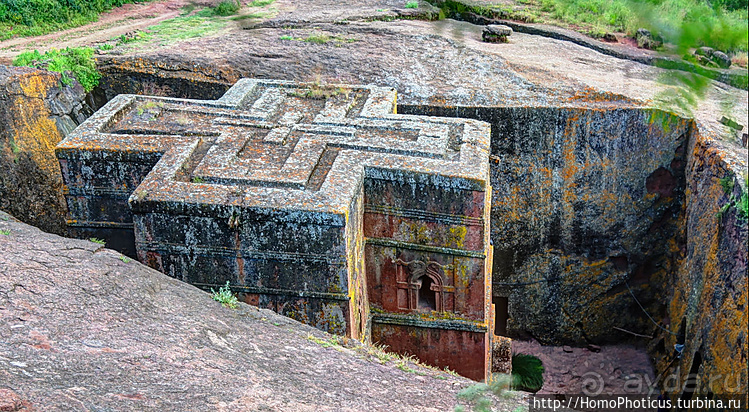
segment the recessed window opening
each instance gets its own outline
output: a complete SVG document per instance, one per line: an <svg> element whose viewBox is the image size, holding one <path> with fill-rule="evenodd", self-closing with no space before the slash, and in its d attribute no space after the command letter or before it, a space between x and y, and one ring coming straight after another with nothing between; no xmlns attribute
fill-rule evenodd
<svg viewBox="0 0 749 412"><path fill-rule="evenodd" d="M417 306L419 310L428 310L432 311L436 310L436 292L432 290L433 280L428 276L424 276L419 280L420 284L418 294L418 304Z"/></svg>

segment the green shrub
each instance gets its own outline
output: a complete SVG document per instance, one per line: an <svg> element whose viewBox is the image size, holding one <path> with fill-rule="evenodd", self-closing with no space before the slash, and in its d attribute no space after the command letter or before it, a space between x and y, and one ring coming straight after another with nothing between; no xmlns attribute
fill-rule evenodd
<svg viewBox="0 0 749 412"><path fill-rule="evenodd" d="M236 297L231 290L229 281L227 281L225 286L222 286L217 292L211 288L212 295L212 299L220 303L224 306L233 309L237 308L239 302Z"/></svg>
<svg viewBox="0 0 749 412"><path fill-rule="evenodd" d="M512 357L512 368L513 388L515 389L536 392L543 386L543 376L544 368L540 359L532 355L520 354L514 354Z"/></svg>
<svg viewBox="0 0 749 412"><path fill-rule="evenodd" d="M493 394L498 397L504 397L510 389L512 379L510 375L502 374L493 374L489 384L483 383L478 383L465 388L458 392L456 396L458 400L472 407L473 412L490 412L494 410L492 400L488 395ZM452 412L466 412L465 405L457 405Z"/></svg>
<svg viewBox="0 0 749 412"><path fill-rule="evenodd" d="M712 0L711 2L713 6L723 8L729 11L735 11L746 10L748 6L747 0Z"/></svg>
<svg viewBox="0 0 749 412"><path fill-rule="evenodd" d="M743 193L737 204L737 217L742 220L747 220L749 217L749 197L747 193Z"/></svg>
<svg viewBox="0 0 749 412"><path fill-rule="evenodd" d="M212 9L213 15L224 16L228 16L233 15L237 13L241 7L241 4L239 0L224 0Z"/></svg>
<svg viewBox="0 0 749 412"><path fill-rule="evenodd" d="M405 4L405 8L410 9L414 9L418 8L418 1L409 1Z"/></svg>
<svg viewBox="0 0 749 412"><path fill-rule="evenodd" d="M720 181L719 182L724 191L725 194L729 195L733 192L734 186L734 180L732 176L727 176L718 180Z"/></svg>
<svg viewBox="0 0 749 412"><path fill-rule="evenodd" d="M36 50L22 53L13 60L13 66L25 66L45 69L62 74L62 83L66 85L71 84L73 78L77 80L84 88L88 92L98 85L101 76L97 69L93 57L94 49L82 46L82 48L68 48L61 50L53 49L42 54Z"/></svg>
<svg viewBox="0 0 749 412"><path fill-rule="evenodd" d="M746 191L749 187L749 176L745 171L744 178L744 192L738 201L736 206L737 210L737 217L741 220L749 220L749 197Z"/></svg>

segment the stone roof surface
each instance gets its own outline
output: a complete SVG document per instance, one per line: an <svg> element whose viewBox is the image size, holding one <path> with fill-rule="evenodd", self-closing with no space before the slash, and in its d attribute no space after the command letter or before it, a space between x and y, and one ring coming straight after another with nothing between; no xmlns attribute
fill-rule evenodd
<svg viewBox="0 0 749 412"><path fill-rule="evenodd" d="M478 121L393 114L396 95L394 89L369 86L348 86L319 88L315 85L245 79L240 81L218 101L204 101L120 95L89 119L57 147L59 151L106 151L119 153L124 156L153 152L167 152L138 188L130 203L169 201L190 203L235 205L250 208L256 207L344 214L361 183L366 165L371 171L390 169L435 174L446 177L443 184L458 187L484 189L488 178L489 125ZM326 151L336 150L332 160L326 158ZM198 155L200 144L209 146ZM191 170L184 170L195 156ZM329 95L308 97L313 93Z"/></svg>

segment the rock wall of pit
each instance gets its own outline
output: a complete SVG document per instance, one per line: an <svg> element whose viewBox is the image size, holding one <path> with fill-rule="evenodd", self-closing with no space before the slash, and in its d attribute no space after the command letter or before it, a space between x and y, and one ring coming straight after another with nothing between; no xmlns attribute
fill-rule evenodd
<svg viewBox="0 0 749 412"><path fill-rule="evenodd" d="M506 333L515 337L534 337L545 343L581 343L623 339L648 340L660 378L674 376L680 392L689 373L694 374L698 393L717 392L716 381L726 389L747 387L747 268L747 226L733 207L720 211L733 195L737 200L746 190L741 174L746 172L746 150L738 154L705 125L694 126L682 119L642 109L597 110L577 108L444 108L415 106L398 108L400 113L468 117L488 121L493 124L492 172L493 198L492 237L494 248L494 295L507 297L510 310ZM56 75L30 69L0 69L0 207L48 231L61 231L64 212L57 171L50 176L44 154L54 160L53 147L63 134L63 114L75 122L75 117L49 103L62 93ZM165 94L187 87L182 96L208 98L188 93L190 80L162 83L156 73L151 78L127 84L130 92ZM631 295L636 296L657 323L670 331L665 332L650 321ZM732 192L727 194L720 182L726 177L734 181ZM651 340L621 332L613 327L655 337ZM104 87L111 92L125 86L113 83ZM680 355L674 351L675 344L685 345Z"/></svg>
<svg viewBox="0 0 749 412"><path fill-rule="evenodd" d="M660 386L668 392L680 393L688 399L693 393L706 394L733 394L742 391L746 397L747 379L747 355L749 351L747 305L747 221L732 204L746 192L746 166L747 150L721 143L724 132L700 123L690 143L689 152L684 223L678 236L684 239L682 262L667 284L665 321L669 326L669 332L656 328L657 338L651 341L650 350L654 356L656 369L661 375ZM684 345L679 351L676 345Z"/></svg>
<svg viewBox="0 0 749 412"><path fill-rule="evenodd" d="M77 82L69 86L61 85L59 74L31 68L0 66L0 209L7 211L21 220L50 232L60 234L65 233L67 208L62 191L62 180L58 161L54 153L55 145L93 112L85 101L86 93Z"/></svg>
<svg viewBox="0 0 749 412"><path fill-rule="evenodd" d="M684 154L690 126L687 121L660 112L637 109L617 109L613 110L512 108L495 112L497 129L492 149L492 239L494 243L494 296L507 296L509 303L508 335L519 337L533 337L544 343L598 343L621 340L623 329L646 335L651 329L636 301L651 302L661 289L663 282L674 269L675 258L668 245L673 240L684 195Z"/></svg>
<svg viewBox="0 0 749 412"><path fill-rule="evenodd" d="M584 344L618 340L646 343L653 358L661 389L687 399L694 394L728 394L747 391L747 220L740 215L735 204L746 191L746 149L727 143L726 130L702 123L697 124L661 112L639 109L596 110L568 108L446 108L403 106L400 112L476 118L492 123L492 239L494 247L493 295L507 297L509 317L505 334L518 338L533 337L544 343ZM682 344L681 354L674 348Z"/></svg>
<svg viewBox="0 0 749 412"><path fill-rule="evenodd" d="M426 109L432 114L479 118L492 124L491 182L492 187L491 235L494 248L493 296L507 299L508 316L505 334L514 338L534 338L545 344L574 344L616 342L635 336L621 330L650 335L652 328L638 302L649 311L658 311L662 306L658 301L678 263L680 246L675 244L684 197L686 148L692 126L690 121L658 111L635 108L614 108L610 109L514 107L495 108Z"/></svg>

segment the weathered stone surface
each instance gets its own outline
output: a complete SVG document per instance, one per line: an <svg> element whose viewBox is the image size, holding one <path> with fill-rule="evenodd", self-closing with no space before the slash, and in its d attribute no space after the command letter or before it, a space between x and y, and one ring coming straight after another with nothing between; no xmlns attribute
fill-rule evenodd
<svg viewBox="0 0 749 412"><path fill-rule="evenodd" d="M748 238L746 217L740 217L734 202L748 192L745 181L747 150L729 146L721 141L729 130L700 122L689 147L690 157L687 166L687 196L684 225L680 234L684 239L682 260L667 291L667 306L663 320L669 330L656 329L657 335L649 347L655 355L656 367L663 379L670 377L670 381L662 383L661 387L669 393L680 394L689 374L696 376L695 392L701 394L747 394L747 357L749 353L747 302L748 288L747 284ZM684 345L680 357L674 360L676 343Z"/></svg>
<svg viewBox="0 0 749 412"><path fill-rule="evenodd" d="M603 34L602 40L606 42L617 43L618 41L618 39L614 33L607 32Z"/></svg>
<svg viewBox="0 0 749 412"><path fill-rule="evenodd" d="M512 340L503 336L494 336L492 350L492 373L499 373L510 374L512 371Z"/></svg>
<svg viewBox="0 0 749 412"><path fill-rule="evenodd" d="M432 22L378 22L320 26L314 29L333 35L356 38L356 42L337 47L296 42L277 42L278 36L287 34L303 38L314 30L302 25L293 30L282 30L284 21L300 20L305 10L301 8L278 18L278 27L242 31L215 38L186 43L178 53L165 49L108 59L103 67L112 78L129 77L158 66L178 67L182 76L194 68L195 79L223 77L228 83L239 77L249 75L303 79L321 78L325 81L340 79L365 83L376 82L399 89L400 112L446 114L443 110L432 111L424 106L466 106L460 117L472 117L491 122L491 116L474 106L513 106L546 108L550 106L607 109L636 105L653 97L664 86L655 80L667 71L607 56L574 44L515 32L514 41L500 48L480 42L482 27L453 21ZM719 118L721 102L730 102L736 119L747 119L746 92L717 86L697 109L694 116L713 120ZM638 308L627 291L612 288L618 308L609 313L637 315ZM633 288L645 306L654 308L669 300L661 295ZM590 294L578 294L576 290L567 297L579 300L580 308L586 307ZM648 333L656 327L641 317L636 323L643 327L634 331ZM227 42L242 44L243 53L223 51ZM560 316L559 320L566 330L575 330L575 320ZM608 329L616 339L632 339L623 334ZM542 127L557 127L555 121L547 123ZM656 181L651 180L652 189L660 188ZM713 333L719 335L725 333L716 328ZM503 141L497 133L494 138L498 142ZM186 53L192 57L189 61L182 56ZM538 214L529 214L534 222ZM663 288L671 281L663 279Z"/></svg>
<svg viewBox="0 0 749 412"><path fill-rule="evenodd" d="M98 244L46 234L0 213L0 230L10 232L0 236L0 392L10 390L36 410L150 410L173 411L198 410L240 411L256 410L293 411L451 410L456 403L455 392L475 382L441 372L406 363L402 371L393 360L382 363L355 342L330 346L330 335L272 312L243 304L236 310L230 310L213 301L207 293L144 266ZM510 400L494 400L498 406L512 411L523 403L518 393Z"/></svg>
<svg viewBox="0 0 749 412"><path fill-rule="evenodd" d="M628 286L641 301L652 302L678 263L669 245L678 228L678 217L684 198L684 169L690 122L658 111L639 109L590 110L578 108L463 108L409 107L407 112L477 118L492 123L492 188L493 296L508 298L507 335L516 338L534 338L545 344L576 344L616 342L626 337L613 326L633 330L651 330L652 326L632 298Z"/></svg>
<svg viewBox="0 0 749 412"><path fill-rule="evenodd" d="M730 67L732 63L731 58L726 54L720 51L714 51L712 54L711 59L720 67L725 69Z"/></svg>
<svg viewBox="0 0 749 412"><path fill-rule="evenodd" d="M509 40L506 38L512 34L512 30L509 26L501 25L490 24L485 27L482 33L482 39L484 42L495 43L505 43Z"/></svg>
<svg viewBox="0 0 749 412"><path fill-rule="evenodd" d="M0 66L0 209L10 212L27 222L51 232L64 233L66 209L58 163L54 155L54 147L76 125L75 120L86 116L89 112L83 102L85 95L80 85L59 86L59 74L29 68Z"/></svg>
<svg viewBox="0 0 749 412"><path fill-rule="evenodd" d="M31 411L34 409L30 406L29 402L23 399L16 393L10 389L0 388L0 412L14 412Z"/></svg>
<svg viewBox="0 0 749 412"><path fill-rule="evenodd" d="M488 25L484 27L484 31L493 34L500 36L508 36L512 35L512 29L509 27L505 25Z"/></svg>
<svg viewBox="0 0 749 412"><path fill-rule="evenodd" d="M229 280L248 302L266 307L331 332L363 339L373 338L401 353L410 353L431 364L452 369L479 380L488 377L490 334L488 247L488 125L475 121L394 115L395 90L368 86L321 87L316 85L246 79L239 82L217 102L121 96L111 101L58 147L71 214L70 224L77 231L89 231L113 242L133 225L138 259L163 272L205 288L216 288ZM422 339L410 340L397 337L418 334ZM370 318L369 305L378 312ZM432 338L439 344L423 345Z"/></svg>
<svg viewBox="0 0 749 412"><path fill-rule="evenodd" d="M696 49L695 48L694 54L696 55L710 57L712 56L715 50L714 49L709 47L704 46Z"/></svg>
<svg viewBox="0 0 749 412"><path fill-rule="evenodd" d="M659 392L657 381L649 355L644 348L625 345L615 345L605 346L596 351L578 347L570 347L566 351L564 347L542 345L534 341L523 341L513 340L512 345L513 353L527 354L539 357L544 367L544 384L537 394L584 394L594 396L599 395L646 395L651 396Z"/></svg>
<svg viewBox="0 0 749 412"><path fill-rule="evenodd" d="M371 83L398 88L400 102L407 105L470 106L466 113L477 112L474 106L574 107L610 109L646 101L667 87L655 80L669 71L637 63L652 61L654 54L640 49L641 58L623 60L612 57L620 55L604 50L605 55L569 42L529 35L516 29L511 43L498 47L480 42L482 27L450 20L435 22L400 21L385 22L356 20L355 15L364 15L358 3L347 2L331 7L329 2L295 2L277 0L275 5L285 5L269 25L255 30L231 31L216 37L192 40L173 47L143 51L104 59L105 81L112 80L114 95L119 91L141 92L142 79L158 88L160 82L171 84L181 91L197 90L189 97L215 99L238 78L250 76L332 82ZM747 92L719 85L710 89L708 98L695 109L695 116L707 122L720 118L725 103L730 103L731 116L747 125ZM277 40L282 34L303 37L319 32L357 40L343 45L323 44ZM712 336L731 336L733 327L725 321L706 328ZM345 10L349 24L331 24L341 13ZM671 302L667 295L653 295L654 302ZM740 177L746 166L745 162L731 170ZM731 288L730 277L726 276L727 283L717 283L716 288ZM628 294L616 290L616 295L632 303ZM709 161L705 169L716 167L721 162ZM699 199L700 191L685 194ZM130 85L134 88L114 90L121 85ZM714 216L715 210L704 211L705 216ZM653 315L660 321L660 312L654 310ZM567 36L572 42L585 43ZM706 205L715 204L708 198ZM636 332L650 332L645 328Z"/></svg>

